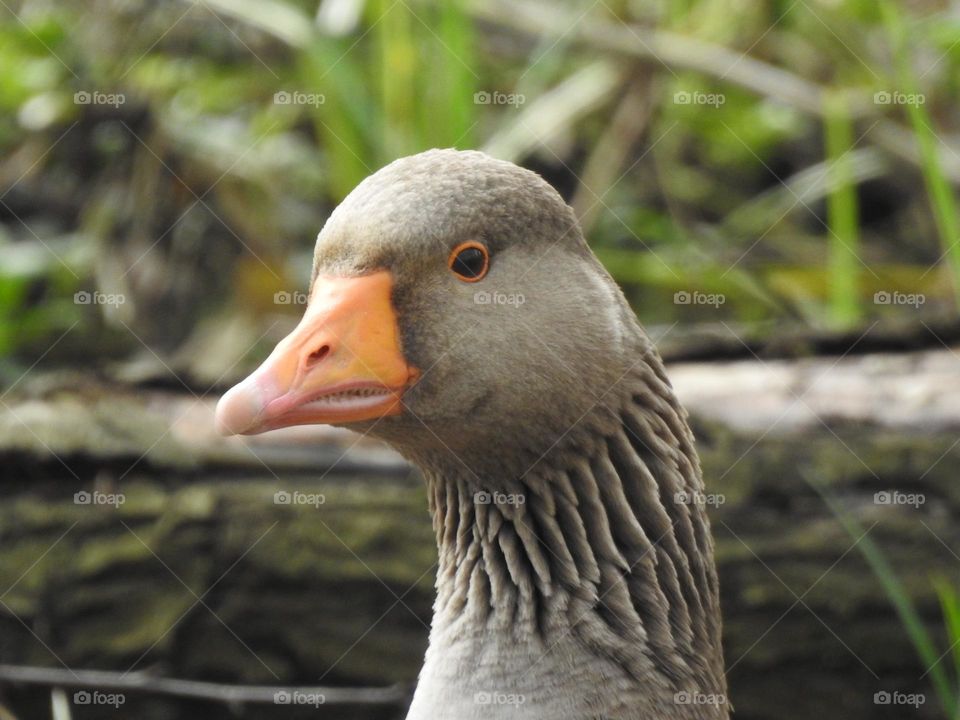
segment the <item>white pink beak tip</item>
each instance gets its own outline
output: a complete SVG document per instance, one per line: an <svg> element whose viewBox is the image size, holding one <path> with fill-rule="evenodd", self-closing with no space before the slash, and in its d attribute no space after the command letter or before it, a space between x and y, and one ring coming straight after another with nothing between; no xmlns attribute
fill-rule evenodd
<svg viewBox="0 0 960 720"><path fill-rule="evenodd" d="M215 428L220 435L227 436L242 434L248 432L256 426L262 414L264 406L261 392L254 378L250 377L227 391L220 399L217 404L215 414Z"/></svg>

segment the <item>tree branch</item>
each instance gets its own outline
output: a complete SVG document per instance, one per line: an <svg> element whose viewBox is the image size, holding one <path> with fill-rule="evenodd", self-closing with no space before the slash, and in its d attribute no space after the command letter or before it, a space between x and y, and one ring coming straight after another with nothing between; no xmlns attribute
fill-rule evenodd
<svg viewBox="0 0 960 720"><path fill-rule="evenodd" d="M279 694L294 695L298 693L323 697L323 704L398 705L409 699L409 689L402 685L374 688L357 688L321 686L309 687L237 685L157 677L142 673L123 674L118 672L93 670L79 670L0 664L0 683L95 689L103 691L130 691L216 701L227 703L275 703Z"/></svg>

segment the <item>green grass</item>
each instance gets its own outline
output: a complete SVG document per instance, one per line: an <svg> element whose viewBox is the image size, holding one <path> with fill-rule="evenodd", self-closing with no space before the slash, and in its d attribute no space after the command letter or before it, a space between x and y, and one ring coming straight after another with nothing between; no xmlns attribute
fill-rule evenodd
<svg viewBox="0 0 960 720"><path fill-rule="evenodd" d="M47 245L85 245L77 271L91 287L134 227L149 234L148 245L187 208L171 199L177 182L141 148L106 147L117 139L117 119L101 109L72 103L77 90L120 91L128 96L120 119L150 135L167 165L199 194L225 174L206 202L241 240L271 264L308 248L330 209L371 172L399 156L438 146L491 148L544 172L567 196L593 197L579 185L580 178L600 179L592 192L604 198L590 220L589 238L647 323L788 321L819 327L852 328L886 316L916 322L933 314L956 313L960 296L960 227L949 158L957 132L949 114L960 78L960 25L938 10L846 0L813 8L787 3L750 6L732 25L726 0L689 0L661 11L655 7L577 2L552 8L558 21L517 27L519 12L501 12L463 0L364 3L356 25L335 31L313 21L317 5L303 0L216 0L193 7L174 3L135 15L116 9L97 15L100 32L124 42L95 43L82 11L70 4L20 0L10 6L24 21L0 24L0 64L15 70L0 77L0 177L12 182L23 173L69 189L82 218L100 217L99 203L118 209L114 220L98 227L61 227L45 187L33 191L30 226ZM704 57L697 63L628 54L646 32L675 33ZM631 88L642 87L649 114L634 137L613 122ZM730 300L718 309L672 303L676 289L724 294ZM922 309L870 302L878 289L922 293L928 300ZM925 102L901 107L872 103L874 89L924 94ZM276 107L272 97L280 90L324 95L323 104ZM523 106L474 104L475 92L525 94ZM0 241L38 242L18 221L0 220ZM204 231L180 228L194 262L203 263ZM813 103L777 96L777 90L798 81L815 90ZM5 315L22 316L36 294L7 294ZM675 93L722 95L720 106L675 103ZM138 226L145 198L156 198L158 228ZM938 60L920 76L912 67L921 48ZM258 137L264 147L297 148L287 154L248 150ZM601 147L614 148L601 168L588 166ZM592 27L589 37L578 36L577 17ZM76 120L81 123L51 150L59 135ZM879 202L865 194L864 182L879 190ZM740 82L748 64L758 83ZM913 161L901 149L911 142L916 150Z"/></svg>
<svg viewBox="0 0 960 720"><path fill-rule="evenodd" d="M943 578L935 580L935 589L940 600L942 612L944 617L949 646L948 650L953 666L955 687L960 688L960 596L955 585ZM953 719L960 717L960 701L958 701Z"/></svg>
<svg viewBox="0 0 960 720"><path fill-rule="evenodd" d="M946 620L948 643L958 643L952 647L955 670L953 680L949 675L941 658L943 651L938 650L937 645L923 621L913 601L883 552L853 515L849 512L824 488L815 483L809 483L819 493L851 538L855 540L857 549L863 556L897 614L924 667L928 669L929 677L946 718L954 720L960 715L960 708L957 701L957 675L960 671L960 613L956 594L948 584L940 582L937 587Z"/></svg>
<svg viewBox="0 0 960 720"><path fill-rule="evenodd" d="M922 93L909 53L912 38L908 22L901 13L896 3L891 0L883 0L880 5L886 30L894 53L899 91L907 95L924 98L923 102L908 102L906 106L907 114L920 155L922 171L941 244L948 263L956 304L960 309L960 217L953 189L946 178L940 159L943 149L929 112L926 107L926 94Z"/></svg>
<svg viewBox="0 0 960 720"><path fill-rule="evenodd" d="M827 96L824 122L825 150L828 162L830 191L827 197L830 298L829 318L832 324L841 327L854 326L863 315L858 280L862 264L858 256L859 240L859 214L856 187L853 182L850 159L854 141L854 130L845 95L841 90Z"/></svg>

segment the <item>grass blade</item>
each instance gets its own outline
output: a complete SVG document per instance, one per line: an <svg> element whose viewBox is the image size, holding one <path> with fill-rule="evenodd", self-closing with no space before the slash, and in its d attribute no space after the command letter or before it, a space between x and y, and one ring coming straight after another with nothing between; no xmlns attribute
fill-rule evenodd
<svg viewBox="0 0 960 720"><path fill-rule="evenodd" d="M824 125L826 152L829 163L828 170L831 176L831 189L827 196L828 226L830 230L829 245L829 276L830 298L829 319L832 324L839 327L851 327L861 318L859 298L859 210L850 157L854 142L853 125L844 94L838 91L826 96Z"/></svg>
<svg viewBox="0 0 960 720"><path fill-rule="evenodd" d="M808 480L833 512L849 535L855 539L859 538L857 546L895 609L907 633L930 677L938 698L948 717L955 717L957 707L954 689L940 661L941 656L907 591L882 552L851 513L847 512L834 497L828 494L827 490L816 483Z"/></svg>
<svg viewBox="0 0 960 720"><path fill-rule="evenodd" d="M921 159L922 172L928 191L940 240L947 260L957 305L960 309L960 219L957 212L956 200L939 159L937 148L938 137L932 127L930 115L924 106L916 77L911 66L907 43L907 28L896 4L888 0L881 3L882 16L892 43L900 90L907 97L913 96L916 100L906 102L907 114L916 139Z"/></svg>

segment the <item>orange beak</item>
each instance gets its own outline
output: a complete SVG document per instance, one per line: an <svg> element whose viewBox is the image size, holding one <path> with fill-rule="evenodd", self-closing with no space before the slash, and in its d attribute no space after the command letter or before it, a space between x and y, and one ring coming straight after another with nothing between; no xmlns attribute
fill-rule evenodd
<svg viewBox="0 0 960 720"><path fill-rule="evenodd" d="M387 270L357 277L317 277L303 318L294 331L280 342L268 358L253 374L231 389L220 399L216 411L216 426L221 435L254 434L291 425L312 424L339 424L373 419L400 413L402 393L418 377L418 371L408 365L401 351L397 319L391 302L392 276Z"/></svg>

